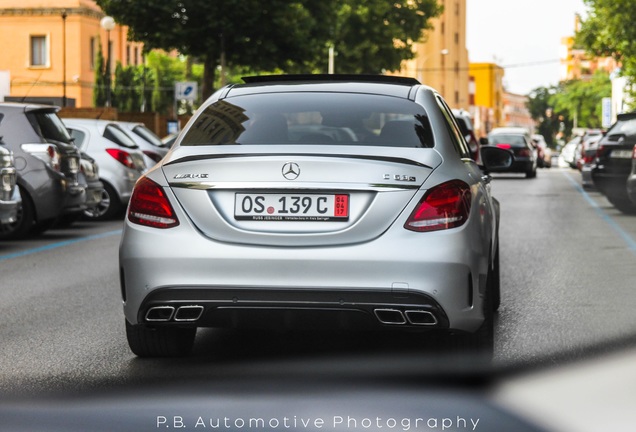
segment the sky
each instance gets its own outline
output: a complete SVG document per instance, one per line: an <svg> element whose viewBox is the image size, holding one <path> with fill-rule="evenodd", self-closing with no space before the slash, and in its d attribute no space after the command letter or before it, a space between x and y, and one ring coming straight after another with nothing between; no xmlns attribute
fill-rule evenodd
<svg viewBox="0 0 636 432"><path fill-rule="evenodd" d="M584 16L586 9L583 0L467 0L467 46L470 62L494 62L501 66L505 67L504 84L507 91L520 94L526 94L537 87L558 84L560 70L561 38L574 35L575 17L576 12Z"/></svg>

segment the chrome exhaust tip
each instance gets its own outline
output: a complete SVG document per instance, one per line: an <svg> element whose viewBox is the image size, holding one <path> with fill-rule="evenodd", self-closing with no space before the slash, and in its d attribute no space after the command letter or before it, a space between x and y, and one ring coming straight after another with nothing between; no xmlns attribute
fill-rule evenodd
<svg viewBox="0 0 636 432"><path fill-rule="evenodd" d="M383 324L395 325L399 325L406 324L406 320L403 314L400 310L394 309L375 309L374 312L378 320Z"/></svg>
<svg viewBox="0 0 636 432"><path fill-rule="evenodd" d="M198 305L191 305L187 306L182 306L178 308L174 316L174 321L183 322L190 322L195 321L199 319L203 313L205 307Z"/></svg>
<svg viewBox="0 0 636 432"><path fill-rule="evenodd" d="M170 320L174 314L175 308L171 306L156 306L149 309L146 314L145 320L149 322L165 322Z"/></svg>
<svg viewBox="0 0 636 432"><path fill-rule="evenodd" d="M432 326L437 325L438 321L434 314L428 311L418 310L408 310L404 312L409 323L413 325Z"/></svg>

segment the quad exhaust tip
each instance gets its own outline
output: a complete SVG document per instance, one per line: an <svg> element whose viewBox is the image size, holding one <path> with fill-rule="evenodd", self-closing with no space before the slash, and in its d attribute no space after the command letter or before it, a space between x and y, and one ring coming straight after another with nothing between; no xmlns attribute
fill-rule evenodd
<svg viewBox="0 0 636 432"><path fill-rule="evenodd" d="M432 326L438 323L437 319L434 314L428 311L418 310L408 310L404 312L409 323L413 325Z"/></svg>
<svg viewBox="0 0 636 432"><path fill-rule="evenodd" d="M391 325L402 325L409 324L419 326L433 326L438 324L438 320L432 312L421 310L410 310L402 311L398 309L375 309L374 312L377 318L382 324Z"/></svg>
<svg viewBox="0 0 636 432"><path fill-rule="evenodd" d="M181 322L192 322L198 320L204 312L204 307L200 305L188 305L186 306L181 306L176 308L172 306L155 306L150 308L147 312L145 318L146 322L166 322L170 321Z"/></svg>
<svg viewBox="0 0 636 432"><path fill-rule="evenodd" d="M149 309L146 314L145 320L151 322L165 322L170 320L173 316L175 308L171 306L156 306Z"/></svg>
<svg viewBox="0 0 636 432"><path fill-rule="evenodd" d="M183 322L189 322L198 320L201 316L204 310L203 306L197 305L191 305L189 306L182 306L178 308L176 312L174 317L174 321Z"/></svg>
<svg viewBox="0 0 636 432"><path fill-rule="evenodd" d="M374 312L377 318L380 322L384 324L395 325L402 325L407 323L406 319L401 311L396 309L375 309Z"/></svg>

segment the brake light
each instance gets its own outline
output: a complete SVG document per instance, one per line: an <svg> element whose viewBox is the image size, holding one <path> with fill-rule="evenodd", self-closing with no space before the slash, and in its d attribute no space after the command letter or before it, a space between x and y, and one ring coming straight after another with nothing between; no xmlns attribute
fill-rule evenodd
<svg viewBox="0 0 636 432"><path fill-rule="evenodd" d="M128 168L133 169L137 169L132 158L128 152L119 149L109 148L105 151L119 162Z"/></svg>
<svg viewBox="0 0 636 432"><path fill-rule="evenodd" d="M142 177L136 184L131 197L128 209L128 220L133 223L150 227L163 229L178 226L179 222L173 209L162 187L146 177Z"/></svg>
<svg viewBox="0 0 636 432"><path fill-rule="evenodd" d="M58 150L54 145L48 144L22 144L21 147L25 152L27 152L41 160L48 165L54 170L61 173L61 158L60 154Z"/></svg>
<svg viewBox="0 0 636 432"><path fill-rule="evenodd" d="M511 148L511 144L508 144L503 143L499 144L496 144L497 147L503 149L509 149Z"/></svg>
<svg viewBox="0 0 636 432"><path fill-rule="evenodd" d="M530 149L524 148L518 150L517 155L521 157L529 157L531 156L531 152Z"/></svg>
<svg viewBox="0 0 636 432"><path fill-rule="evenodd" d="M635 144L633 151L632 159L636 160L636 146Z"/></svg>
<svg viewBox="0 0 636 432"><path fill-rule="evenodd" d="M426 232L454 228L463 225L467 220L470 212L471 202L471 193L469 185L462 181L458 180L454 180L441 184L428 190L405 224L405 228L412 231Z"/></svg>

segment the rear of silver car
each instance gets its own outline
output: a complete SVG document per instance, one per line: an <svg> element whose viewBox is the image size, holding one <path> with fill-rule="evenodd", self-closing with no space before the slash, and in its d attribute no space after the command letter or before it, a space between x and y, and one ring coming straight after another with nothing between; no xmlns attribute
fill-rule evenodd
<svg viewBox="0 0 636 432"><path fill-rule="evenodd" d="M192 340L196 327L346 328L432 330L473 334L491 324L487 280L495 264L497 208L465 143L458 135L438 96L428 88L416 94L410 86L396 86L381 96L352 91L350 87L329 86L323 94L308 95L300 85L274 96L263 94L214 97L200 110L166 158L137 183L129 208L120 250L122 292L130 346L137 355L170 355L181 351ZM339 122L356 110L368 117L378 107L385 111L366 123L366 130L356 130L356 122ZM321 110L320 128L315 127L303 137L291 132L315 113ZM158 349L172 331L175 351ZM285 121L270 114L284 107ZM450 141L458 139L462 155ZM344 113L328 122L328 114ZM269 125L259 131L259 122Z"/></svg>

